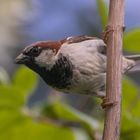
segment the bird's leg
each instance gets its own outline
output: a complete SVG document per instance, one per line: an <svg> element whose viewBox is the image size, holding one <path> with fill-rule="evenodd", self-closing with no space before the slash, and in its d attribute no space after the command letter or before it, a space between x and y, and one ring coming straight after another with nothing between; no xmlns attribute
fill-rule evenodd
<svg viewBox="0 0 140 140"><path fill-rule="evenodd" d="M103 102L101 104L102 108L105 109L109 107L113 106L117 104L117 101L109 101L109 99L105 97L103 97L102 100Z"/></svg>
<svg viewBox="0 0 140 140"><path fill-rule="evenodd" d="M117 104L117 101L111 101L106 97L105 92L106 91L99 91L95 93L97 94L96 95L100 98L102 99L102 101L101 105L103 109L105 109L109 107L113 106Z"/></svg>
<svg viewBox="0 0 140 140"><path fill-rule="evenodd" d="M108 39L109 34L112 32L114 32L114 29L110 26L109 25L105 27L105 31L102 32L101 37L104 41L106 43ZM125 26L122 26L121 28L123 31L124 33L125 29Z"/></svg>
<svg viewBox="0 0 140 140"><path fill-rule="evenodd" d="M104 41L106 43L108 39L109 34L115 30L109 26L106 26L104 31L102 32L101 37Z"/></svg>

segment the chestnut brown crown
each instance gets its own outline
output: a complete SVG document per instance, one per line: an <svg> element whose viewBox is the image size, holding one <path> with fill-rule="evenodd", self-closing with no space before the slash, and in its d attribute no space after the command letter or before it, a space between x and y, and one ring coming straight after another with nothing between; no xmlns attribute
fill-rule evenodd
<svg viewBox="0 0 140 140"><path fill-rule="evenodd" d="M51 50L56 54L63 43L63 41L41 41L34 43L26 47L25 46L25 50L24 48L21 53L16 57L15 62L17 64L25 64L30 62L31 60L32 62L36 59L35 58L39 56L43 50Z"/></svg>

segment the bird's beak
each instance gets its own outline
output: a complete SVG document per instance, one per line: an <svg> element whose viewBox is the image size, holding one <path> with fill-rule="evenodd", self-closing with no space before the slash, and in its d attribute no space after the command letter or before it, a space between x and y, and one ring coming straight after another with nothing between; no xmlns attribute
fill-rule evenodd
<svg viewBox="0 0 140 140"><path fill-rule="evenodd" d="M16 57L15 62L17 64L24 64L29 61L29 56L24 55L22 52L21 54Z"/></svg>

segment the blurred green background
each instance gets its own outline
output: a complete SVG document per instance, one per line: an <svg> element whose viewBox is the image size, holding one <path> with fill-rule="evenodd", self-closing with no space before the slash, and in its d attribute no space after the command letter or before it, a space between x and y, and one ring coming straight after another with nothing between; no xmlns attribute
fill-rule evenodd
<svg viewBox="0 0 140 140"><path fill-rule="evenodd" d="M52 40L65 38L74 35L91 35L100 37L101 33L105 26L107 21L108 3L110 1L96 0L66 0L68 1L63 0L59 1L55 0L0 0L0 140L32 140L30 139L39 140L94 140L101 140L102 136L104 116L104 112L100 105L101 101L95 97L80 95L69 95L55 91L54 91L49 87L33 72L24 66L18 67L14 64L14 59L20 50L32 42L42 40ZM122 121L121 130L121 140L139 140L140 134L140 79L139 72L135 72L124 76L123 85ZM140 53L140 15L138 12L140 8L140 1L138 0L130 1L132 0L126 0L126 11L125 20L126 30L124 34L124 52L128 54L136 54Z"/></svg>

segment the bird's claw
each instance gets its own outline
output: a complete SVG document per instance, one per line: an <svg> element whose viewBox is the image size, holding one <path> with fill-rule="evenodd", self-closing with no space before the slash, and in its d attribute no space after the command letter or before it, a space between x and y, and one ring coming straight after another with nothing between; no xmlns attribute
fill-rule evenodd
<svg viewBox="0 0 140 140"><path fill-rule="evenodd" d="M113 106L117 104L117 101L109 101L109 98L108 100L105 96L102 100L103 102L101 104L102 108L105 109L109 107Z"/></svg>
<svg viewBox="0 0 140 140"><path fill-rule="evenodd" d="M107 42L109 34L115 30L107 26L105 30L106 31L103 31L101 36L105 43Z"/></svg>
<svg viewBox="0 0 140 140"><path fill-rule="evenodd" d="M112 32L114 32L114 29L112 27L108 25L107 27L106 25L105 31L102 32L101 37L104 41L106 43L108 39L109 34ZM125 30L125 26L122 26L121 29L124 33ZM119 27L120 27L120 26L119 25Z"/></svg>

